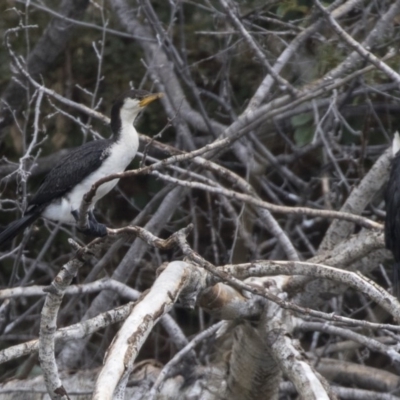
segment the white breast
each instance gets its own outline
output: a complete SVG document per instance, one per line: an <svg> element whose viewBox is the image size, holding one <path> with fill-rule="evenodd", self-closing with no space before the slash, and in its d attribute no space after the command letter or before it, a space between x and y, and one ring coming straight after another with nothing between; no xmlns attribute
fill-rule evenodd
<svg viewBox="0 0 400 400"><path fill-rule="evenodd" d="M76 186L65 196L49 205L42 214L42 216L51 220L67 223L74 223L75 221L70 211L79 209L83 196L89 191L93 184L103 177L116 173L123 172L135 156L138 148L138 135L133 125L122 126L122 132L120 140L114 143L110 149L110 154L104 161L98 170L95 171L84 179L81 183ZM117 184L119 180L115 179L100 186L97 191L92 203L91 209L93 209L97 201L108 193Z"/></svg>

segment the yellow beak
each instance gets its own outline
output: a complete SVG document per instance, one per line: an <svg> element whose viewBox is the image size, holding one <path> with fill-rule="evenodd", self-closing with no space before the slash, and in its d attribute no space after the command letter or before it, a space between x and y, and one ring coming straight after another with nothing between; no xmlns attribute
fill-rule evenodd
<svg viewBox="0 0 400 400"><path fill-rule="evenodd" d="M152 102L162 97L163 97L163 93L154 93L156 94L152 94L142 99L139 104L141 106L139 107L144 107L151 103Z"/></svg>

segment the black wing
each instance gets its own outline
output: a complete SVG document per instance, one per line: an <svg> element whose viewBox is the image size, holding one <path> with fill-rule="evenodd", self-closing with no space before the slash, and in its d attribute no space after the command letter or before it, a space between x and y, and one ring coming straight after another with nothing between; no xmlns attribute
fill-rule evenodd
<svg viewBox="0 0 400 400"><path fill-rule="evenodd" d="M385 232L385 243L387 248L392 251L396 262L400 262L400 153L397 153L393 160L390 175L385 194L386 209Z"/></svg>
<svg viewBox="0 0 400 400"><path fill-rule="evenodd" d="M103 161L107 158L109 154L107 150L113 142L109 139L92 141L74 150L60 161L47 175L33 198L29 201L28 209L48 203L55 199L63 196L67 193L75 186L99 167Z"/></svg>

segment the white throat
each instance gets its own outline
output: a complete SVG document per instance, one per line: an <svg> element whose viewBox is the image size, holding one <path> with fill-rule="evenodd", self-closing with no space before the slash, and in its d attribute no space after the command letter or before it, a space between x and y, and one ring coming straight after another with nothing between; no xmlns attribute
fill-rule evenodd
<svg viewBox="0 0 400 400"><path fill-rule="evenodd" d="M120 142L126 142L127 146L129 143L130 145L135 144L135 153L136 153L138 146L138 134L133 124L132 120L129 121L121 118L121 126L118 137L117 141Z"/></svg>
<svg viewBox="0 0 400 400"><path fill-rule="evenodd" d="M135 148L135 154L138 147L138 134L136 130L133 125L134 122L141 109L137 104L135 107L122 107L120 111L120 117L121 125L119 133L117 140L119 142L126 142L126 145Z"/></svg>

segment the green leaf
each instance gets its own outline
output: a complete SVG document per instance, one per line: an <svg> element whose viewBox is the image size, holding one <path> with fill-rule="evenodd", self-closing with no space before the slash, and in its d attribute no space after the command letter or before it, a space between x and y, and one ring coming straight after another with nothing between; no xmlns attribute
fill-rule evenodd
<svg viewBox="0 0 400 400"><path fill-rule="evenodd" d="M295 129L294 136L295 143L299 146L303 146L311 142L313 138L314 134L314 130L312 126L313 125L304 125Z"/></svg>

